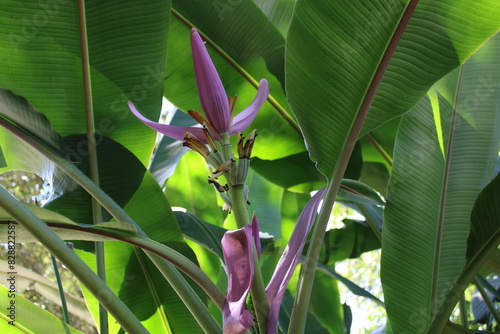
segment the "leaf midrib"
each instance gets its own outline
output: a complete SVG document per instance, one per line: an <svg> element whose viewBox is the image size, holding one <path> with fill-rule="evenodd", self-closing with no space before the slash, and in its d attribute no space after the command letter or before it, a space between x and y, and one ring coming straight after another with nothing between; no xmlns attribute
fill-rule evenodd
<svg viewBox="0 0 500 334"><path fill-rule="evenodd" d="M443 233L445 221L446 208L447 192L449 184L449 177L451 165L451 157L453 153L453 149L455 130L456 119L458 111L458 102L460 98L460 92L464 66L460 66L460 72L458 80L453 108L452 120L450 126L448 143L445 158L445 166L443 176L443 181L441 189L442 193L441 196L439 217L438 220L438 227L436 239L435 256L434 262L433 279L431 289L431 296L429 308L431 317L435 315L438 308L438 289L440 276L441 252L443 240Z"/></svg>
<svg viewBox="0 0 500 334"><path fill-rule="evenodd" d="M134 246L134 252L137 258L140 265L145 278L146 283L150 291L157 309L159 313L161 320L164 324L163 328L165 329L168 334L173 334L169 324L168 318L164 308L162 305L161 301L153 280L147 267L146 260L141 250Z"/></svg>

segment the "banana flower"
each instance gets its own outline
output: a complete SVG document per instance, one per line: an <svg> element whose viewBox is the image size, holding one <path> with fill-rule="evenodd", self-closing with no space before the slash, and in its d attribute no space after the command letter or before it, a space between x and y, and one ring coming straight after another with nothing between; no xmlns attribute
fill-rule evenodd
<svg viewBox="0 0 500 334"><path fill-rule="evenodd" d="M235 98L228 98L216 69L198 32L194 28L191 31L191 41L194 69L200 101L206 117L200 113L195 111L188 111L189 115L202 125L207 127L211 135L215 140L219 140L222 134L236 135L239 132L243 132L252 122L268 96L269 92L268 82L264 79L260 80L258 91L254 99L248 107L236 115L233 114L235 102ZM131 111L138 119L151 128L169 137L179 140L184 140L186 132L190 133L204 143L208 143L204 131L199 127L186 127L161 124L152 121L144 117L136 108L131 101L128 105Z"/></svg>

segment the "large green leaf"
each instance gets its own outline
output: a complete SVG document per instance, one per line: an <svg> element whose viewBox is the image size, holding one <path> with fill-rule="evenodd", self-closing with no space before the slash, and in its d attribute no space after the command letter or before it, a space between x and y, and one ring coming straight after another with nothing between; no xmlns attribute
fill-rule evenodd
<svg viewBox="0 0 500 334"><path fill-rule="evenodd" d="M467 261L472 261L477 254L481 252L486 248L494 244L500 232L500 207L498 204L500 201L500 173L483 190L477 199L471 214L471 231L468 239L467 256Z"/></svg>
<svg viewBox="0 0 500 334"><path fill-rule="evenodd" d="M394 144L400 120L400 116L373 130L367 135L359 139L362 146L362 153L364 162L382 163L390 169L392 160Z"/></svg>
<svg viewBox="0 0 500 334"><path fill-rule="evenodd" d="M288 30L291 18L295 4L296 0L252 0L262 11L280 32L285 36Z"/></svg>
<svg viewBox="0 0 500 334"><path fill-rule="evenodd" d="M105 247L107 285L118 295L141 321L144 326L151 332L160 333L203 333L175 292L165 281L162 275L141 250L119 242L106 242ZM82 286L86 300L93 315L97 320L98 306L96 299ZM78 251L79 256L90 266L95 269L95 254ZM169 244L182 254L192 254L192 250L183 243ZM121 327L110 317L110 333L120 333Z"/></svg>
<svg viewBox="0 0 500 334"><path fill-rule="evenodd" d="M294 302L294 298L288 290L287 290L284 295L279 316L279 326L282 332L283 333L287 333L289 328L288 327L290 320L291 313ZM307 321L306 325L308 330L312 333L320 334L324 334L329 333L328 329L324 327L312 313L308 311L307 317Z"/></svg>
<svg viewBox="0 0 500 334"><path fill-rule="evenodd" d="M99 167L100 187L120 206L124 206L134 194L140 186L146 172L145 167L128 150L118 143L106 137L101 137L98 143L97 150L97 156L99 163ZM48 209L57 208L57 212L72 218L75 222L89 224L93 224L92 211L87 209L92 206L90 195L81 187L72 192L59 197L45 205ZM72 135L66 137L65 141L69 152L69 156L87 176L90 172L89 154L87 148L85 135ZM110 220L111 216L105 211L101 220L106 221ZM122 167L127 165L127 169Z"/></svg>
<svg viewBox="0 0 500 334"><path fill-rule="evenodd" d="M253 158L251 162L251 168L269 181L274 183L284 188L291 188L296 189L298 188L304 192L309 192L325 186L325 179L323 175L318 172L314 165L309 159L307 152L305 151L300 153L294 154L280 159L272 160L265 160L258 158Z"/></svg>
<svg viewBox="0 0 500 334"><path fill-rule="evenodd" d="M221 208L218 201L223 202L219 199L219 195L212 184L208 184L207 180L210 173L205 160L194 151L188 151L182 158L179 163L174 174L166 181L165 193L171 205L177 207L182 207L196 216L207 222L217 226L222 226L227 215Z"/></svg>
<svg viewBox="0 0 500 334"><path fill-rule="evenodd" d="M459 278L455 281L450 293L447 294L446 299L442 304L437 316L432 323L428 332L431 333L441 330L444 322L471 280L479 273L487 275L491 272L491 266L490 269L483 265L485 262L498 268L498 259L499 255L498 246L500 243L500 209L498 205L500 201L500 176L498 175L480 193L474 205L471 215L471 231L468 239L467 252L467 263Z"/></svg>
<svg viewBox="0 0 500 334"><path fill-rule="evenodd" d="M129 151L111 139L104 138L98 146L99 170L102 188L119 203L135 222L154 240L172 247L196 262L193 252L184 242L179 226L163 193L157 182L138 159ZM107 284L133 311L148 329L168 333L168 331L197 333L201 330L184 304L143 252L130 245L117 242L106 242L105 247ZM63 213L67 217L78 223L91 223L91 218L88 214L91 203L88 195L80 188L73 192L65 194L46 205L52 210ZM95 254L78 251L80 255L90 267L95 268ZM97 301L93 295L87 293L85 297L94 316L97 314ZM78 166L85 170L88 163L87 154L81 154ZM75 242L76 247L92 251L92 245ZM81 141L78 136L70 136L68 143L78 145ZM110 321L112 332L118 333L121 327L114 321Z"/></svg>
<svg viewBox="0 0 500 334"><path fill-rule="evenodd" d="M365 184L357 181L344 178L338 193L338 197L340 197L342 202L347 203L357 203L369 205L376 205L383 206L385 203L380 196L376 191Z"/></svg>
<svg viewBox="0 0 500 334"><path fill-rule="evenodd" d="M314 280L314 284L311 297L310 307L311 313L315 315L319 322L333 334L344 334L343 307L342 303L340 301L340 297L337 280L328 275L323 272L317 271Z"/></svg>
<svg viewBox="0 0 500 334"><path fill-rule="evenodd" d="M221 240L226 230L218 226L207 223L191 213L187 212L179 212L174 212L174 213L186 238L191 240L204 247L214 253L220 258L223 259Z"/></svg>
<svg viewBox="0 0 500 334"><path fill-rule="evenodd" d="M303 151L280 159L272 160L265 160L258 158L252 158L251 168L268 180L284 188L290 189L293 191L304 192L308 193L317 189L325 187L325 177L316 169L314 164L310 161L307 151ZM359 179L363 163L360 145L356 145L346 170L345 177L353 179Z"/></svg>
<svg viewBox="0 0 500 334"><path fill-rule="evenodd" d="M4 298L0 298L0 330L4 333L10 333L14 334L19 333L52 333L57 334L61 333L72 334L83 333L64 323L64 321L58 318L47 311L40 308L16 293L10 291L10 289L0 285L0 292ZM9 310L10 306L14 311ZM13 319L8 317L12 315ZM8 323L12 320L12 324Z"/></svg>
<svg viewBox="0 0 500 334"><path fill-rule="evenodd" d="M351 258L356 258L365 252L380 248L380 241L374 233L372 229L357 222L345 220L346 226L339 229L332 229L326 232L324 244L323 257L319 262L326 264L333 264L336 262Z"/></svg>
<svg viewBox="0 0 500 334"><path fill-rule="evenodd" d="M384 303L378 298L368 291L346 278L337 273L335 270L329 267L322 264L318 264L318 271L321 271L329 275L345 285L345 287L349 289L353 294L373 300L377 304L384 307Z"/></svg>
<svg viewBox="0 0 500 334"><path fill-rule="evenodd" d="M0 116L3 127L0 127L0 145L4 166L0 166L0 173L9 170L14 170L18 169L28 171L39 174L42 178L51 184L54 192L59 193L74 188L75 184L48 159L4 127L9 126L26 136L30 136L34 139L42 143L51 150L62 156L68 155L63 139L55 130L45 116L37 110L24 98L10 91L0 88Z"/></svg>
<svg viewBox="0 0 500 334"><path fill-rule="evenodd" d="M140 3L133 1L97 1L86 1L86 13L95 124L96 131L119 142L136 154L144 164L148 162L155 139L154 132L146 127L138 126L139 122L129 112L126 103L132 99L148 117L157 118L160 112L166 56L166 41L169 23L170 1L159 0ZM85 132L84 97L78 11L76 2L41 3L35 0L21 2L15 1L3 1L0 5L0 46L3 62L0 72L0 85L26 97L34 107L46 115L56 130L63 136Z"/></svg>
<svg viewBox="0 0 500 334"><path fill-rule="evenodd" d="M397 130L399 125L400 117L398 117L373 130L368 134L359 139L362 147L363 167L360 180L375 189L384 196L386 195L386 190L389 180L389 176L392 166L393 149Z"/></svg>
<svg viewBox="0 0 500 334"><path fill-rule="evenodd" d="M483 266L482 266L478 272L479 275L483 276L487 276L492 273L499 273L500 263L500 251L499 249L495 249L487 258Z"/></svg>
<svg viewBox="0 0 500 334"><path fill-rule="evenodd" d="M281 211L280 207L282 202L284 189L274 184L259 176L256 172L250 171L247 178L246 183L249 188L249 200L250 204L248 208L248 213L251 217L255 211L259 225L259 231L267 233L273 237L278 244L282 243L281 228L280 224L281 216Z"/></svg>
<svg viewBox="0 0 500 334"><path fill-rule="evenodd" d="M330 177L344 143L362 103L365 99L375 73L381 65L381 60L393 38L393 34L409 1L402 0L378 1L335 1L321 2L310 0L302 0L297 2L287 38L286 57L286 80L287 98L303 132L311 158L323 174ZM494 0L484 1L480 4L465 0L448 0L437 2L430 0L424 0L419 2L385 73L374 100L362 133L367 132L408 110L415 105L436 81L462 63L499 29L500 2Z"/></svg>
<svg viewBox="0 0 500 334"><path fill-rule="evenodd" d="M481 190L491 179L498 153L500 118L498 111L498 90L500 79L500 60L498 56L500 48L500 39L497 37L481 49L463 68L463 73L458 76L454 73L450 75L461 80L455 82L445 79L445 91L442 82L408 114L403 117L397 136L393 169L389 186L384 221L382 247L382 277L388 314L394 332L425 333L429 325L445 302L445 296L458 278L466 263L466 248L470 225L469 219L474 201ZM453 92L456 99L448 99L446 91ZM449 313L441 315L446 319Z"/></svg>

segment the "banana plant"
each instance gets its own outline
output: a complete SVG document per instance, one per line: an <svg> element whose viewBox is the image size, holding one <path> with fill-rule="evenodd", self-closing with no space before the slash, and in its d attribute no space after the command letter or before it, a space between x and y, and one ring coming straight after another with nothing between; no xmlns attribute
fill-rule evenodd
<svg viewBox="0 0 500 334"><path fill-rule="evenodd" d="M79 332L66 323L48 316L16 293L16 244L38 240L75 275L82 287L85 302L100 333L345 333L353 322L341 300L338 282L387 309L385 333L429 334L470 332L464 291L472 284L481 288L481 276L495 275L500 231L498 171L500 130L499 94L500 78L499 1L432 0L318 1L309 0L165 1L5 1L0 4L0 48L4 65L0 67L0 172L22 170L36 173L51 185L50 194L41 207L22 203L0 188L0 241L6 243L8 275L0 325L6 331ZM382 299L336 273L336 262L381 247ZM334 202L343 203L362 215L363 219L345 219L343 228L330 226ZM448 320L459 303L463 322ZM166 116L165 99L176 107ZM30 326L25 314L42 320Z"/></svg>

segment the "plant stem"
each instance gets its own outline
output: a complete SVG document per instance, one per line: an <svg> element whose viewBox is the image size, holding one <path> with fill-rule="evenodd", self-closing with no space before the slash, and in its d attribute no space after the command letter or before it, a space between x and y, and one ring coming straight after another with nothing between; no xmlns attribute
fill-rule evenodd
<svg viewBox="0 0 500 334"><path fill-rule="evenodd" d="M90 70L88 44L86 21L85 0L78 0L78 9L82 66L82 75L84 90L85 112L86 118L87 140L88 151L90 171L90 179L99 187L99 173L97 155L97 150L95 136L95 130L92 91ZM97 273L100 278L105 282L106 280L104 243L97 241L95 244L95 250ZM105 334L109 332L107 312L103 306L99 304L99 319L100 333ZM102 206L93 198L91 199L92 207L93 224L95 225L100 223L102 219Z"/></svg>
<svg viewBox="0 0 500 334"><path fill-rule="evenodd" d="M2 187L0 187L0 205L19 223L42 243L56 257L78 278L100 302L115 318L125 330L130 333L149 333L137 318L127 307L88 266L47 226L28 209Z"/></svg>
<svg viewBox="0 0 500 334"><path fill-rule="evenodd" d="M236 186L232 186L230 189L230 193L232 202L233 202L232 211L234 215L236 223L238 228L243 228L245 225L250 224L250 219L247 210L247 205L244 191L244 187L241 185Z"/></svg>
<svg viewBox="0 0 500 334"><path fill-rule="evenodd" d="M419 0L410 0L410 2L405 10L397 27L383 55L371 81L351 128L335 166L326 193L321 211L311 237L310 246L307 253L301 276L299 280L297 294L291 316L289 327L289 333L304 333L306 320L315 273L326 229L334 202L350 157L360 133L363 124L380 83L391 58Z"/></svg>
<svg viewBox="0 0 500 334"><path fill-rule="evenodd" d="M350 145L345 146L335 168L333 177L327 188L322 207L310 240L310 245L303 265L302 272L299 282L297 295L290 319L289 329L288 333L304 333L306 320L315 273L326 229L329 219L342 179L348 161L357 137L349 136L354 138L349 141Z"/></svg>
<svg viewBox="0 0 500 334"><path fill-rule="evenodd" d="M476 286L490 312L498 324L500 324L500 315L496 309L495 306L486 292L483 286L479 281L478 279L474 278L472 281Z"/></svg>
<svg viewBox="0 0 500 334"><path fill-rule="evenodd" d="M460 317L462 325L464 328L468 328L468 310L464 294L462 294L459 301Z"/></svg>
<svg viewBox="0 0 500 334"><path fill-rule="evenodd" d="M389 166L392 166L393 164L393 160L392 158L384 149L373 137L371 134L366 134L365 137L379 153Z"/></svg>
<svg viewBox="0 0 500 334"><path fill-rule="evenodd" d="M220 290L202 270L195 264L183 255L165 245L151 239L136 235L132 235L128 233L117 230L97 227L85 227L75 224L66 224L46 222L49 227L59 229L67 229L82 232L80 233L104 236L112 240L122 241L156 255L164 259L173 264L181 270L201 287L202 287L212 301L217 305L219 309L223 309L224 300L224 296ZM0 224L6 224L7 222L1 221Z"/></svg>
<svg viewBox="0 0 500 334"><path fill-rule="evenodd" d="M51 254L51 258L58 287L58 289L60 296L62 309L65 323L66 323L71 326L71 323L67 306L64 290L62 284L62 282L57 264L57 260L53 254Z"/></svg>
<svg viewBox="0 0 500 334"><path fill-rule="evenodd" d="M202 329L207 333L221 333L222 331L220 326L210 313L197 294L180 274L175 267L161 258L151 253L145 252L148 256L168 281L192 314Z"/></svg>
<svg viewBox="0 0 500 334"><path fill-rule="evenodd" d="M81 186L94 198L118 221L126 222L132 224L136 229L139 235L147 238L147 235L123 209L100 188L97 186L73 164L41 143L27 132L5 119L0 118L0 125L1 125L34 148L56 164L56 165ZM174 288L176 292L181 298L200 325L207 333L218 333L222 331L217 321L211 315L206 306L193 291L179 272L169 263L151 253L146 253L155 264L161 273Z"/></svg>
<svg viewBox="0 0 500 334"><path fill-rule="evenodd" d="M440 307L437 311L436 315L430 324L427 330L426 334L442 333L448 321L450 315L453 311L460 297L486 260L497 248L500 243L500 231L492 235L489 241L485 243L481 250L476 253L473 258L469 259L464 269L447 294Z"/></svg>
<svg viewBox="0 0 500 334"><path fill-rule="evenodd" d="M475 277L479 284L481 284L484 288L486 290L493 295L493 298L496 299L500 300L500 292L493 286L490 283L487 279L478 274L476 274Z"/></svg>
<svg viewBox="0 0 500 334"><path fill-rule="evenodd" d="M256 248L253 246L254 276L251 289L251 294L259 328L260 334L265 334L267 330L267 319L269 311L269 307L261 270L259 258L258 259ZM238 228L241 228L250 223L250 219L247 210L246 197L245 199L244 187L240 185L240 186L231 187L232 208Z"/></svg>

